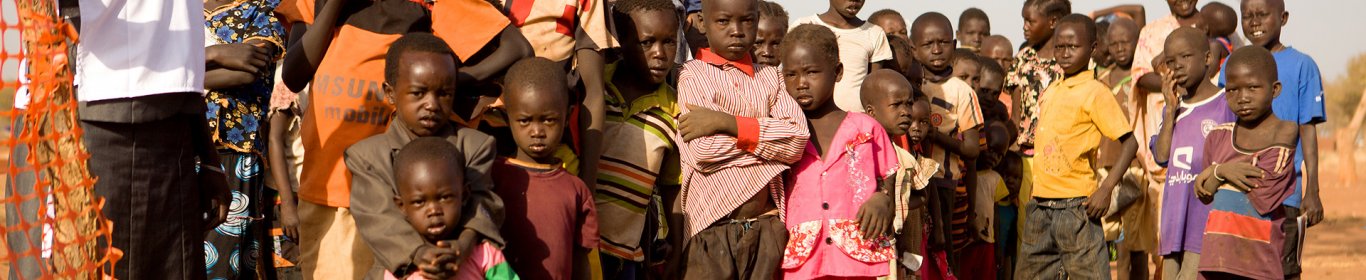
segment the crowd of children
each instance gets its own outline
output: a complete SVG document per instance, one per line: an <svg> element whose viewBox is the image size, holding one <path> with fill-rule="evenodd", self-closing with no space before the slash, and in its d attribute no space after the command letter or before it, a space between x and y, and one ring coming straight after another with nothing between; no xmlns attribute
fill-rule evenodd
<svg viewBox="0 0 1366 280"><path fill-rule="evenodd" d="M208 271L146 266L165 255L140 247L154 236L115 237L114 246L129 246L117 266L121 278L334 279L1108 279L1116 259L1119 279L1149 279L1151 261L1162 279L1297 278L1303 229L1323 219L1318 195L1315 126L1325 121L1321 80L1314 60L1280 41L1288 15L1283 0L1244 0L1237 9L1215 2L1197 10L1197 0L1166 0L1172 15L1147 23L1142 5L1124 5L1079 15L1068 0L1025 0L1021 8L1025 41L1018 46L991 31L990 17L978 8L967 9L953 22L944 13L928 12L909 19L890 9L859 18L864 0L830 0L826 12L790 19L781 4L759 0L591 0L409 1L213 0L203 5L206 41L203 83L207 136L217 157L196 146L201 172L218 172L231 201L203 241ZM141 224L140 216L114 211L115 229ZM1233 34L1240 22L1247 44ZM87 120L93 129L109 120ZM122 182L101 180L98 189Z"/></svg>

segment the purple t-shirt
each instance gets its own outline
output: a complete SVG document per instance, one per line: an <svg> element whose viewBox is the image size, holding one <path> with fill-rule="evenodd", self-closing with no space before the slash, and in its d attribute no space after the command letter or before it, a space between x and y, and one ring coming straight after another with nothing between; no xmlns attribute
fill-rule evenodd
<svg viewBox="0 0 1366 280"><path fill-rule="evenodd" d="M1170 146L1171 150L1168 162L1158 163L1167 168L1167 177L1162 201L1160 243L1159 253L1163 255L1175 252L1184 251L1199 253L1206 223L1211 207L1200 201L1193 192L1193 187L1196 176L1203 171L1203 166L1195 163L1203 162L1206 138L1217 125L1235 121L1236 117L1229 108L1223 91L1203 101L1192 103L1183 102L1180 106L1182 111L1177 117ZM1157 143L1156 138L1149 143Z"/></svg>

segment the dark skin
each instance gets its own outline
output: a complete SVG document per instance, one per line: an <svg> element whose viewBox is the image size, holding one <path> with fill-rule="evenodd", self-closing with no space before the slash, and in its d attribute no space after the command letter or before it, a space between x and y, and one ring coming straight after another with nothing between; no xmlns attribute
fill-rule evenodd
<svg viewBox="0 0 1366 280"><path fill-rule="evenodd" d="M883 29L888 37L900 37L909 41L909 37L905 19L900 14L891 14L889 15L868 19L869 21Z"/></svg>
<svg viewBox="0 0 1366 280"><path fill-rule="evenodd" d="M877 120L882 127L888 132L889 136L894 138L906 135L911 127L911 114L913 87L909 81L897 72L875 71L865 78L865 82L861 90L868 94L862 94L865 113Z"/></svg>
<svg viewBox="0 0 1366 280"><path fill-rule="evenodd" d="M999 35L993 35L983 40L983 44L979 54L995 61L1000 65L1003 70L1008 69L1015 64L1015 60L1013 52L1013 46L1011 46L1010 41L1004 37Z"/></svg>
<svg viewBox="0 0 1366 280"><path fill-rule="evenodd" d="M250 84L256 80L256 73L260 73L272 58L274 52L273 47L268 47L268 43L262 40L251 40L243 43L213 45L205 48L206 66L204 85L206 89L225 89Z"/></svg>
<svg viewBox="0 0 1366 280"><path fill-rule="evenodd" d="M1024 20L1023 30L1026 42L1026 46L1036 51L1037 54L1040 59L1050 59L1054 57L1053 51L1049 44L1054 32L1055 26L1060 17L1046 15L1038 9L1037 5L1028 5L1022 8L1022 16ZM1011 92L1013 103L1011 108L1023 108L1022 101L1023 88L1017 88ZM1011 119L1019 119L1020 110L1016 110L1012 112ZM1006 69L1010 69L1007 65Z"/></svg>
<svg viewBox="0 0 1366 280"><path fill-rule="evenodd" d="M953 72L952 76L960 79L966 82L975 89L981 86L981 66L977 59L974 57L972 58L965 58L955 59L955 62L952 68Z"/></svg>
<svg viewBox="0 0 1366 280"><path fill-rule="evenodd" d="M1164 124L1175 124L1177 117L1180 113L1180 105L1182 101L1193 103L1209 99L1222 90L1206 77L1207 65L1214 64L1216 59L1214 55L1208 48L1208 44L1203 36L1182 36L1178 34L1167 39L1165 49L1168 59L1166 70L1163 75L1164 81L1164 89L1163 94L1166 107L1162 116ZM1158 162L1169 162L1171 153L1171 145L1175 125L1163 125L1155 144L1155 152L1152 157Z"/></svg>
<svg viewBox="0 0 1366 280"><path fill-rule="evenodd" d="M449 116L453 114L452 106L458 83L455 74L459 67L452 55L423 52L409 52L400 56L404 66L398 73L395 81L386 81L382 87L386 100L396 107L396 118L407 126L411 134L418 137L431 136L450 128ZM479 234L472 230L465 229L460 232L453 247L447 242L423 245L417 249L413 263L418 264L419 271L426 274L440 275L444 273L453 273L458 263L466 257L480 238Z"/></svg>
<svg viewBox="0 0 1366 280"><path fill-rule="evenodd" d="M1244 34L1253 45L1260 46L1274 53L1285 49L1285 45L1281 41L1282 27L1288 22L1290 15L1285 9L1284 1L1274 0L1249 0L1241 3L1242 25ZM1315 225L1322 221L1324 216L1319 190L1317 123L1299 125L1299 130L1301 150L1296 151L1303 154L1303 165L1302 171L1305 179L1303 185L1303 199L1301 208L1309 226Z"/></svg>
<svg viewBox="0 0 1366 280"><path fill-rule="evenodd" d="M971 18L961 22L957 32L957 38L964 48L968 48L979 52L984 38L991 36L990 31L990 25L988 20L981 18Z"/></svg>
<svg viewBox="0 0 1366 280"><path fill-rule="evenodd" d="M1294 147L1298 138L1297 123L1280 119L1272 113L1271 102L1281 91L1281 84L1272 78L1269 72L1274 70L1252 66L1248 63L1230 65L1227 71L1227 94L1230 108L1238 118L1234 131L1234 145L1241 150L1248 151L1260 150L1274 146ZM1262 178L1265 172L1247 162L1217 164L1204 170L1197 180L1196 194L1205 201L1211 200L1218 187L1223 184L1230 184L1241 191L1246 192L1258 186L1248 178Z"/></svg>
<svg viewBox="0 0 1366 280"><path fill-rule="evenodd" d="M1132 20L1125 19L1118 19L1111 23L1105 42L1115 66L1111 72L1109 77L1105 77L1105 81L1107 85L1116 85L1124 78L1130 76L1131 69L1133 64L1133 57L1136 49L1139 30Z"/></svg>
<svg viewBox="0 0 1366 280"><path fill-rule="evenodd" d="M395 170L400 170L396 177L399 192L393 199L411 226L425 238L427 242L446 254L439 254L426 261L416 263L419 274L427 279L446 279L453 276L458 267L457 256L451 253L450 245L444 241L454 236L458 231L461 214L461 207L469 193L463 187L463 171L452 162L444 162L433 160L415 162L408 166Z"/></svg>
<svg viewBox="0 0 1366 280"><path fill-rule="evenodd" d="M998 99L1004 85L1004 74L999 72L987 71L981 71L981 76L979 86L977 90L979 100L985 99L986 100L996 100Z"/></svg>
<svg viewBox="0 0 1366 280"><path fill-rule="evenodd" d="M1176 17L1179 24L1185 27L1196 27L1203 24L1196 5L1197 0L1167 0L1168 7L1172 15ZM1158 92L1162 91L1162 78L1159 71L1146 74L1137 80L1138 86L1149 92Z"/></svg>
<svg viewBox="0 0 1366 280"><path fill-rule="evenodd" d="M827 24L833 27L843 29L852 29L860 27L866 23L863 19L859 18L857 15L862 8L866 1L864 0L829 0L829 8L825 13L818 14L818 18ZM889 61L877 61L871 63L868 68L870 71L895 66Z"/></svg>
<svg viewBox="0 0 1366 280"><path fill-rule="evenodd" d="M952 37L953 31L948 20L927 20L924 24L912 26L912 53L918 65L919 64L927 82L934 83L941 83L951 77L953 70L949 63L955 42ZM968 159L975 158L979 152L977 146L979 135L974 132L977 128L966 128L961 141L944 133L937 131L931 131L928 138L930 142L962 157Z"/></svg>
<svg viewBox="0 0 1366 280"><path fill-rule="evenodd" d="M1085 71L1093 49L1096 45L1094 35L1087 33L1084 27L1076 24L1059 25L1052 39L1059 64L1063 69L1067 79L1073 79ZM1083 203L1087 214L1091 219L1100 220L1108 210L1113 190L1118 184L1122 176L1107 176L1101 183L1098 189L1091 194ZM1117 139L1123 146L1120 156L1109 169L1109 174L1123 174L1129 167L1135 157L1138 146L1131 133L1127 133Z"/></svg>
<svg viewBox="0 0 1366 280"><path fill-rule="evenodd" d="M1101 9L1094 11L1089 14L1089 17L1098 19L1098 18L1111 15L1116 15L1116 18L1120 18L1130 20L1139 23L1137 27L1141 28L1146 21L1146 10L1144 6L1140 4L1124 4Z"/></svg>
<svg viewBox="0 0 1366 280"><path fill-rule="evenodd" d="M1230 7L1218 2L1211 2L1203 7L1199 12L1209 27L1211 36L1222 37L1227 37L1232 35L1236 30L1238 26L1239 20L1237 13Z"/></svg>
<svg viewBox="0 0 1366 280"><path fill-rule="evenodd" d="M763 64L776 67L780 64L779 53L779 46L784 38L789 25L774 18L762 18L759 22L755 39L754 54L755 63Z"/></svg>

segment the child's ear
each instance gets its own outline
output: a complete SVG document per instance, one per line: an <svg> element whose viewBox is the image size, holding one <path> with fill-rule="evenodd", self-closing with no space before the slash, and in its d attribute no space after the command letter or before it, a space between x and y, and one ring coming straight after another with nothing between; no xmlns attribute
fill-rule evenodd
<svg viewBox="0 0 1366 280"><path fill-rule="evenodd" d="M382 85L381 89L385 100L388 104L392 105L396 104L393 94L394 90L390 83L386 81Z"/></svg>
<svg viewBox="0 0 1366 280"><path fill-rule="evenodd" d="M1278 97L1282 90L1282 83L1278 80L1279 81L1274 81L1272 85L1272 97L1273 99L1277 97Z"/></svg>
<svg viewBox="0 0 1366 280"><path fill-rule="evenodd" d="M843 76L843 67L842 63L836 63L834 67L836 72L835 78L836 77L835 81L837 81L837 82L841 80Z"/></svg>
<svg viewBox="0 0 1366 280"><path fill-rule="evenodd" d="M1281 20L1280 24L1282 27L1286 25L1288 22L1290 15L1291 14L1287 11L1283 11L1281 16Z"/></svg>
<svg viewBox="0 0 1366 280"><path fill-rule="evenodd" d="M874 107L870 104L865 104L863 105L864 113L870 117L872 117L876 118L876 114L874 112Z"/></svg>

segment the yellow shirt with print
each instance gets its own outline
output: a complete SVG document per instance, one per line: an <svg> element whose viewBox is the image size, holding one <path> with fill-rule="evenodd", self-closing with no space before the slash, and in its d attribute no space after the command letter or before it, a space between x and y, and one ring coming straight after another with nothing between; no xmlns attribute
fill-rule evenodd
<svg viewBox="0 0 1366 280"><path fill-rule="evenodd" d="M1106 86L1095 79L1092 71L1085 71L1056 82L1050 86L1041 97L1039 125L1036 135L1036 149L1033 197L1044 198L1072 198L1090 196L1097 188L1095 174L1091 163L1102 136L1115 141L1132 132L1130 125L1119 104Z"/></svg>

